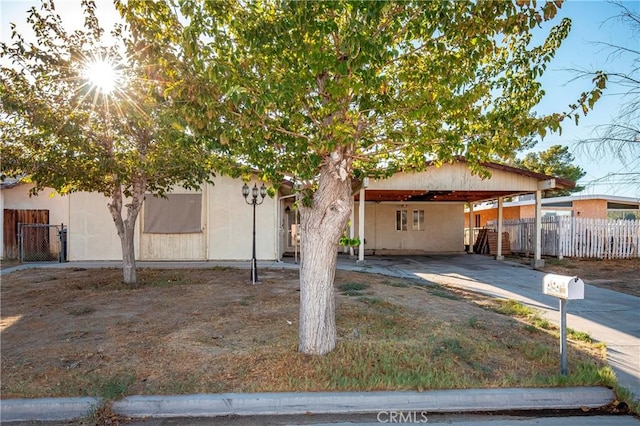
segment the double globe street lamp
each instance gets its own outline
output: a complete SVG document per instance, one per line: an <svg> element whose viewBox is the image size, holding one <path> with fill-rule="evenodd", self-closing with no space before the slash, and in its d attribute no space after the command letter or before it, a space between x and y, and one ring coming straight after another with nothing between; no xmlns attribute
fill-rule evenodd
<svg viewBox="0 0 640 426"><path fill-rule="evenodd" d="M256 206L262 204L266 196L266 187L264 182L259 189L256 183L250 191L249 186L245 183L242 188L242 193L247 203L248 204L253 206L253 240L252 253L250 277L250 281L253 285L258 283L258 276L256 254ZM261 198L258 203L258 194ZM249 197L250 193L252 197Z"/></svg>

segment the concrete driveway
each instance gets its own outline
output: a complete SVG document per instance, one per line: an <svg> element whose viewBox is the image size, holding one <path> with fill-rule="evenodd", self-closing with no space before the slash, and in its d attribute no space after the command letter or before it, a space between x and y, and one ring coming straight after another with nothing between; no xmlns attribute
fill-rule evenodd
<svg viewBox="0 0 640 426"><path fill-rule="evenodd" d="M356 265L354 261L340 257L339 268L422 280L473 291L499 298L513 299L541 311L541 315L557 325L560 321L558 299L542 294L542 280L545 274L519 264L495 260L487 255L462 254L452 255L368 257L363 265ZM567 327L588 333L594 338L607 344L607 360L616 373L620 384L635 393L636 399L640 398L640 298L590 285L585 280L585 299L567 301Z"/></svg>

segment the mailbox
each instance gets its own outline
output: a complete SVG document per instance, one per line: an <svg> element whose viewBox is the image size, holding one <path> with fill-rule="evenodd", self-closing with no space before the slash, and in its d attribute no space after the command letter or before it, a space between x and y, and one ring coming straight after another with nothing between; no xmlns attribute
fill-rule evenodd
<svg viewBox="0 0 640 426"><path fill-rule="evenodd" d="M567 352L566 348L567 326L566 316L567 311L566 306L569 300L573 300L584 299L584 282L576 276L569 276L554 274L546 274L543 279L543 293L554 297L559 298L560 316L560 346L561 368L561 374L567 375Z"/></svg>
<svg viewBox="0 0 640 426"><path fill-rule="evenodd" d="M569 276L553 274L546 274L543 279L543 293L552 296L562 299L571 300L577 300L584 299L584 282L576 276Z"/></svg>

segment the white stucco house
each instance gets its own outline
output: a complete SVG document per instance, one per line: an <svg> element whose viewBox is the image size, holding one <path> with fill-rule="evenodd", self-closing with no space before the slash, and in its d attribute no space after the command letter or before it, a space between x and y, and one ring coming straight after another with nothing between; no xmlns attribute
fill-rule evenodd
<svg viewBox="0 0 640 426"><path fill-rule="evenodd" d="M499 164L485 163L492 177L483 179L471 173L465 161L430 167L420 173L398 173L387 179L368 178L354 183L353 214L348 234L362 241L357 254L360 261L368 254L400 254L459 253L464 251L465 205L497 198L500 210L503 198L521 194L535 194L539 208L542 192L549 189L573 187L572 182ZM205 185L199 192L177 188L165 200L148 196L138 219L135 244L137 260L246 260L251 258L252 230L252 208L242 196L242 180L217 176L214 185ZM94 260L118 260L122 258L119 238L107 207L108 199L99 194L82 192L61 196L47 190L36 197L28 197L30 184L15 183L1 185L0 196L3 227L2 244L2 258L10 258L16 243L16 223L8 223L19 211L46 210L49 224L64 225L67 232L66 258L71 261ZM298 221L291 187L283 185L275 197L268 197L257 207L256 226L256 255L259 260L277 260L296 250L296 225Z"/></svg>

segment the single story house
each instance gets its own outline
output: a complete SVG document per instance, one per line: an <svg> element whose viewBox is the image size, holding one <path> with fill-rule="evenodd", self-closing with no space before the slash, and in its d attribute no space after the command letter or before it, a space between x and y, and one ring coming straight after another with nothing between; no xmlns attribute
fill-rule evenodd
<svg viewBox="0 0 640 426"><path fill-rule="evenodd" d="M357 259L363 262L365 254L415 254L464 252L465 205L497 199L501 216L503 198L524 194L534 194L539 218L543 191L574 186L572 182L496 163L484 163L492 177L485 179L471 173L464 160L438 167L431 165L419 173L398 173L387 179L366 178L354 183L353 215L348 232L350 236L361 240ZM137 223L135 246L137 260L246 260L252 257L252 209L242 195L243 181L226 177L216 177L214 185L205 185L198 192L175 187L166 200L149 196L146 200ZM60 196L48 190L36 197L28 197L29 184L13 183L0 189L0 205L3 216L2 255L7 258L15 254L9 249L17 244L17 223L12 223L21 212L43 210L50 225L64 225L66 232L66 259L74 261L91 260L121 260L120 242L107 207L109 200L100 194L83 192ZM266 197L256 211L256 253L259 260L278 260L297 249L297 231L298 217L294 207L295 195L290 187L283 185L274 198Z"/></svg>

